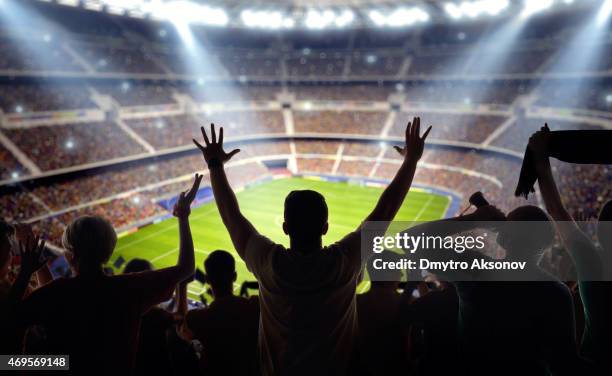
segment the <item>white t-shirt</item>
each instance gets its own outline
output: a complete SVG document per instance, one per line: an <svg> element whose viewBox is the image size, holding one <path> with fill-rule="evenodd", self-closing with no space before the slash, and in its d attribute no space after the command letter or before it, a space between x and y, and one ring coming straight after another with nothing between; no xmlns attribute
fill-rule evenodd
<svg viewBox="0 0 612 376"><path fill-rule="evenodd" d="M356 288L361 267L360 244L360 232L353 232L338 242L320 250L305 254L291 251L261 235L252 236L247 245L245 261L249 270L258 278L260 290L260 312L259 347L262 375L306 375L310 376L341 375L346 373L357 335Z"/></svg>

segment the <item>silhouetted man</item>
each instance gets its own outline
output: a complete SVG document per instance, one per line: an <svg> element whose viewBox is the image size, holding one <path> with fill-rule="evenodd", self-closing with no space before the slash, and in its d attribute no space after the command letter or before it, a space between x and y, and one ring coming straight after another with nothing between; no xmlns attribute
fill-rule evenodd
<svg viewBox="0 0 612 376"><path fill-rule="evenodd" d="M343 375L347 372L357 333L357 323L355 290L362 265L360 254L360 233L358 228L338 242L326 247L322 246L322 237L328 230L328 212L325 200L319 193L312 191L293 191L286 197L283 229L290 239L290 249L286 248L259 234L241 212L236 197L229 184L223 166L239 149L226 153L223 149L223 128L221 128L218 142L213 124L211 130L212 142L202 127L205 146L195 143L202 152L209 169L211 182L218 209L238 253L259 281L261 316L259 338L259 350L262 373L266 375ZM409 190L429 129L420 137L420 118L415 118L407 127L405 148L397 148L404 156L404 160L395 177L386 189L366 221L389 221L393 219Z"/></svg>
<svg viewBox="0 0 612 376"><path fill-rule="evenodd" d="M212 289L214 300L208 307L189 311L187 315L187 325L194 338L201 342L203 349L200 360L201 371L207 375L259 375L259 369L257 359L257 344L259 321L259 308L257 298L247 299L233 295L233 286L237 276L233 256L224 250L216 250L207 257L204 264L207 281Z"/></svg>

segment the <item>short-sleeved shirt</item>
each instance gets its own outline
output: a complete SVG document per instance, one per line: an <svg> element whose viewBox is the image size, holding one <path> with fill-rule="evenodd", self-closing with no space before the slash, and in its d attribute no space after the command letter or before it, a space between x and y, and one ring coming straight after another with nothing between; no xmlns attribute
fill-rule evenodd
<svg viewBox="0 0 612 376"><path fill-rule="evenodd" d="M33 292L23 303L20 310L20 317L24 325L38 324L43 326L47 335L48 347L56 354L65 354L70 356L70 370L76 374L129 374L133 372L135 358L138 346L138 335L142 315L155 305L169 298L174 288L172 274L162 270L157 271L108 276L101 274L58 279Z"/></svg>
<svg viewBox="0 0 612 376"><path fill-rule="evenodd" d="M245 261L250 271L257 277L260 287L260 308L259 349L261 366L263 375L340 375L346 373L357 335L356 290L359 274L362 267L360 251L360 232L352 232L338 242L324 248L307 253L292 251L260 235L253 235L247 244Z"/></svg>
<svg viewBox="0 0 612 376"><path fill-rule="evenodd" d="M201 370L207 375L242 375L246 376L260 374L257 359L257 344L259 320L259 306L256 297L248 299L235 296L229 296L215 299L209 307L189 311L187 315L187 325L193 336L203 344L203 350L200 360Z"/></svg>

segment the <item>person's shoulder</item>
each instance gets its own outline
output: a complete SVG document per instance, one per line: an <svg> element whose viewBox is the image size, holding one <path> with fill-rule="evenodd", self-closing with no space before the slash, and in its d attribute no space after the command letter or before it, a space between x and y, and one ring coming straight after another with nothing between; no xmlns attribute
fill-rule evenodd
<svg viewBox="0 0 612 376"><path fill-rule="evenodd" d="M355 248L360 246L361 237L360 231L357 230L349 233L341 239L336 242L324 247L324 251L333 251L349 249Z"/></svg>

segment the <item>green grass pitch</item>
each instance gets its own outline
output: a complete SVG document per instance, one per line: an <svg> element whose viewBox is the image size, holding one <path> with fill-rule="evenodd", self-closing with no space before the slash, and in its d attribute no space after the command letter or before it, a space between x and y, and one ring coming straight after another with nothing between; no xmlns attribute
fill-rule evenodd
<svg viewBox="0 0 612 376"><path fill-rule="evenodd" d="M283 203L286 196L291 190L302 189L313 189L323 194L329 206L329 232L324 238L324 244L330 244L356 228L373 208L383 188L346 183L332 182L303 178L286 178L265 182L236 193L242 210L259 232L276 241L288 246L288 237L282 232ZM174 264L178 255L178 232L176 219L172 218L157 224L150 225L130 234L120 238L110 263L120 256L127 260L137 257L150 260L157 269ZM233 253L236 258L238 278L235 285L237 289L244 280L255 280L235 251L213 201L194 209L190 218L191 227L196 253L196 266L203 269L203 261L210 252L217 249L224 249ZM395 220L409 221L418 220L424 221L438 219L444 216L450 202L450 197L430 193L422 190L412 189L409 194ZM189 285L190 298L196 298L206 289L196 281ZM360 289L368 288L362 285Z"/></svg>

